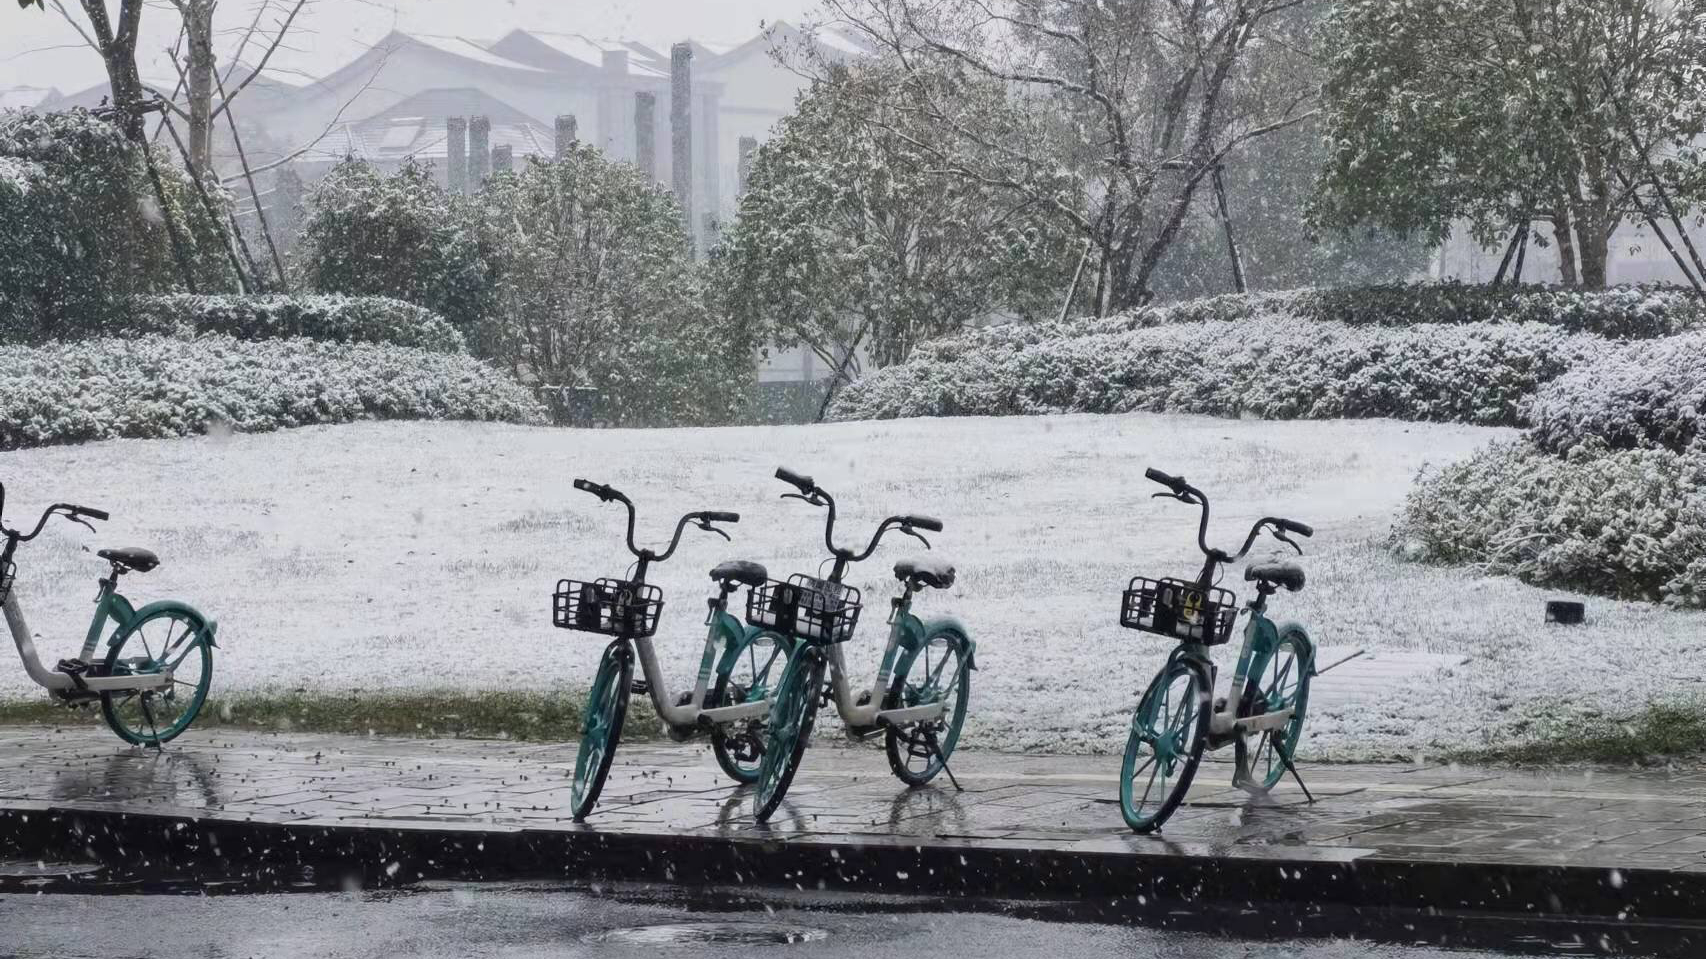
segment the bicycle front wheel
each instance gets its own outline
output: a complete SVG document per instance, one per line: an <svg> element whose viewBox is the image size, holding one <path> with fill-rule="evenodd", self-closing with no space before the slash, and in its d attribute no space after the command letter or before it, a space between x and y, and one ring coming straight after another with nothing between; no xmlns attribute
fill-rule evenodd
<svg viewBox="0 0 1706 959"><path fill-rule="evenodd" d="M1207 740L1211 716L1209 675L1202 665L1191 659L1175 658L1160 672L1145 693L1134 716L1123 761L1119 796L1122 813L1127 824L1139 834L1159 829L1186 797Z"/></svg>
<svg viewBox="0 0 1706 959"><path fill-rule="evenodd" d="M1313 646L1300 627L1284 628L1267 658L1252 667L1237 715L1241 718L1291 710L1291 718L1280 728L1239 734L1234 744L1240 787L1258 794L1271 790L1283 776L1301 739L1312 669Z"/></svg>
<svg viewBox="0 0 1706 959"><path fill-rule="evenodd" d="M212 679L212 648L201 618L185 609L167 608L151 614L129 626L117 636L105 662L106 676L123 676L172 672L172 682L162 689L108 692L101 695L103 719L120 738L135 745L157 746L176 738L194 722L205 702Z"/></svg>
<svg viewBox="0 0 1706 959"><path fill-rule="evenodd" d="M895 677L883 706L886 710L942 703L945 711L938 719L888 727L885 748L893 774L911 787L923 786L941 772L955 748L966 717L970 691L969 640L954 630L944 630L931 635Z"/></svg>
<svg viewBox="0 0 1706 959"><path fill-rule="evenodd" d="M583 822L595 806L607 778L621 734L627 708L632 676L632 654L625 641L619 640L610 644L605 650L584 710L583 732L578 749L571 794L571 811L574 821Z"/></svg>
<svg viewBox="0 0 1706 959"><path fill-rule="evenodd" d="M825 665L822 652L813 646L802 646L790 660L770 712L769 728L754 799L755 818L761 823L767 822L783 801L808 744L819 703Z"/></svg>

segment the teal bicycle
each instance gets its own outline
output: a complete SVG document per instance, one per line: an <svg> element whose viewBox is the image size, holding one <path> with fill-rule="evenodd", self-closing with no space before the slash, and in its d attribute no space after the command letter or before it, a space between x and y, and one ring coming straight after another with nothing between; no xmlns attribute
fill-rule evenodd
<svg viewBox="0 0 1706 959"><path fill-rule="evenodd" d="M674 553L688 525L729 538L715 523L738 523L738 513L715 511L692 512L680 518L669 546L662 553L635 545L635 507L629 498L613 487L576 479L575 488L624 505L628 511L627 545L637 562L624 579L560 580L553 597L553 622L556 627L614 636L604 652L588 698L571 791L572 816L578 823L591 813L602 791L618 746L631 694L648 695L671 738L679 743L708 733L719 765L731 778L746 785L758 780L772 695L789 653L790 641L781 632L745 626L727 611L730 594L742 586L757 587L767 582L767 570L756 562L723 562L709 572L719 591L707 601L707 635L693 691L673 695L664 681L652 642L664 604L661 589L644 581L651 564L664 562ZM645 679L633 680L636 653Z"/></svg>
<svg viewBox="0 0 1706 959"><path fill-rule="evenodd" d="M55 514L93 530L88 520L106 521L109 514L99 509L56 503L45 511L29 533L0 526L6 544L0 551L0 604L27 674L62 704L85 707L99 701L106 724L125 742L157 748L183 733L199 715L210 689L217 623L186 604L169 599L137 607L117 591L118 578L127 572L146 573L160 564L156 554L141 548L101 549L96 555L110 563L110 573L99 580L93 617L78 657L60 660L51 670L42 664L19 602L12 588L16 573L15 556L20 545L34 540ZM100 642L110 622L113 628L102 657ZM5 488L0 483L0 512L5 504Z"/></svg>
<svg viewBox="0 0 1706 959"><path fill-rule="evenodd" d="M1149 468L1145 476L1170 490L1155 494L1202 508L1197 543L1207 559L1196 580L1134 578L1122 598L1121 625L1180 641L1142 697L1133 718L1122 765L1118 800L1126 823L1140 834L1159 829L1186 797L1205 749L1235 746L1234 785L1254 794L1266 794L1289 771L1313 802L1293 762L1307 710L1310 681L1316 675L1315 646L1302 626L1292 623L1276 626L1266 615L1268 598L1282 588L1295 593L1305 585L1305 571L1290 561L1252 563L1244 577L1255 584L1257 596L1246 605L1249 616L1228 697L1209 703L1217 679L1209 648L1229 642L1239 611L1233 593L1217 586L1223 566L1244 558L1263 529L1301 554L1303 549L1286 534L1314 535L1307 524L1268 516L1255 522L1240 551L1235 555L1207 546L1209 507L1206 495L1180 478Z"/></svg>
<svg viewBox="0 0 1706 959"><path fill-rule="evenodd" d="M843 583L849 565L870 558L886 533L894 529L930 545L918 530L940 532L943 524L932 518L913 515L891 516L882 522L863 552L834 544L835 504L833 498L810 478L779 467L775 475L799 491L785 496L826 508L825 542L834 564L827 579L797 573L785 582L771 581L748 592L748 623L788 634L793 646L775 698L753 804L757 821L766 823L783 801L803 757L820 704L833 701L850 734L859 740L882 733L892 774L913 788L923 786L943 771L953 780L948 764L965 722L976 646L963 625L950 617L924 622L911 613L912 596L926 588L946 589L953 585L956 571L948 564L903 559L893 567L903 592L891 601L890 634L874 684L856 693L848 678L842 644L853 635L862 606L860 590Z"/></svg>

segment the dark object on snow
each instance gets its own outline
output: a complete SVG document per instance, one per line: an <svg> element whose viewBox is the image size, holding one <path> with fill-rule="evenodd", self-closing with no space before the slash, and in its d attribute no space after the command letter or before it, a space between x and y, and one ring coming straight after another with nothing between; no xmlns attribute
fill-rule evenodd
<svg viewBox="0 0 1706 959"><path fill-rule="evenodd" d="M1578 625L1584 623L1585 607L1583 603L1571 601L1547 601L1545 621L1549 623L1556 623L1566 625Z"/></svg>

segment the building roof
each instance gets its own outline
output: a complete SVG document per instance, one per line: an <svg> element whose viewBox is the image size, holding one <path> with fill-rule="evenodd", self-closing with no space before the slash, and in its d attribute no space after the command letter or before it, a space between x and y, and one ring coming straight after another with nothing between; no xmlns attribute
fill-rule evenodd
<svg viewBox="0 0 1706 959"><path fill-rule="evenodd" d="M461 57L486 65L537 72L545 72L534 66L494 53L487 44L464 38L417 34L398 34L394 35L454 56Z"/></svg>
<svg viewBox="0 0 1706 959"><path fill-rule="evenodd" d="M446 116L486 116L492 123L490 146L509 145L516 156L553 154L555 147L555 129L474 88L426 90L366 119L338 124L303 157L308 161L337 161L349 155L375 162L442 162L447 156Z"/></svg>
<svg viewBox="0 0 1706 959"><path fill-rule="evenodd" d="M627 59L627 75L633 78L649 80L665 80L668 75L668 59L650 48L636 42L589 37L581 34L516 30L485 46L487 50L498 55L549 70L577 72L603 72L607 54L625 54Z"/></svg>

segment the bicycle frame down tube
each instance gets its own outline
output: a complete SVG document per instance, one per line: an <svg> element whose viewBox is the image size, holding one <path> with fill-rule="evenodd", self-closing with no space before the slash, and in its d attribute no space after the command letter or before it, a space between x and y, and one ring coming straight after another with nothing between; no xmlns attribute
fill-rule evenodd
<svg viewBox="0 0 1706 959"><path fill-rule="evenodd" d="M769 709L768 701L723 707L712 710L703 709L718 659L719 646L725 634L723 614L727 606L716 606L709 623L700 667L690 699L686 704L676 704L677 696L667 688L652 639L648 637L635 639L640 665L649 687L649 694L655 710L671 727L692 729L702 717L721 723L761 715Z"/></svg>
<svg viewBox="0 0 1706 959"><path fill-rule="evenodd" d="M51 691L65 691L79 688L71 675L45 668L40 659L14 590L7 595L4 604L4 616L28 675L39 685ZM134 675L119 677L83 677L83 688L94 692L164 688L172 683L172 674L169 669L160 673ZM106 606L104 602L97 611L98 617L92 631L98 633L99 625L104 625Z"/></svg>
<svg viewBox="0 0 1706 959"><path fill-rule="evenodd" d="M869 701L863 705L856 704L853 688L848 677L842 642L830 645L826 656L831 668L830 682L837 711L844 723L850 726L870 726L875 724L890 683L901 640L912 617L910 616L910 593L904 597L895 614L876 678L869 690Z"/></svg>

